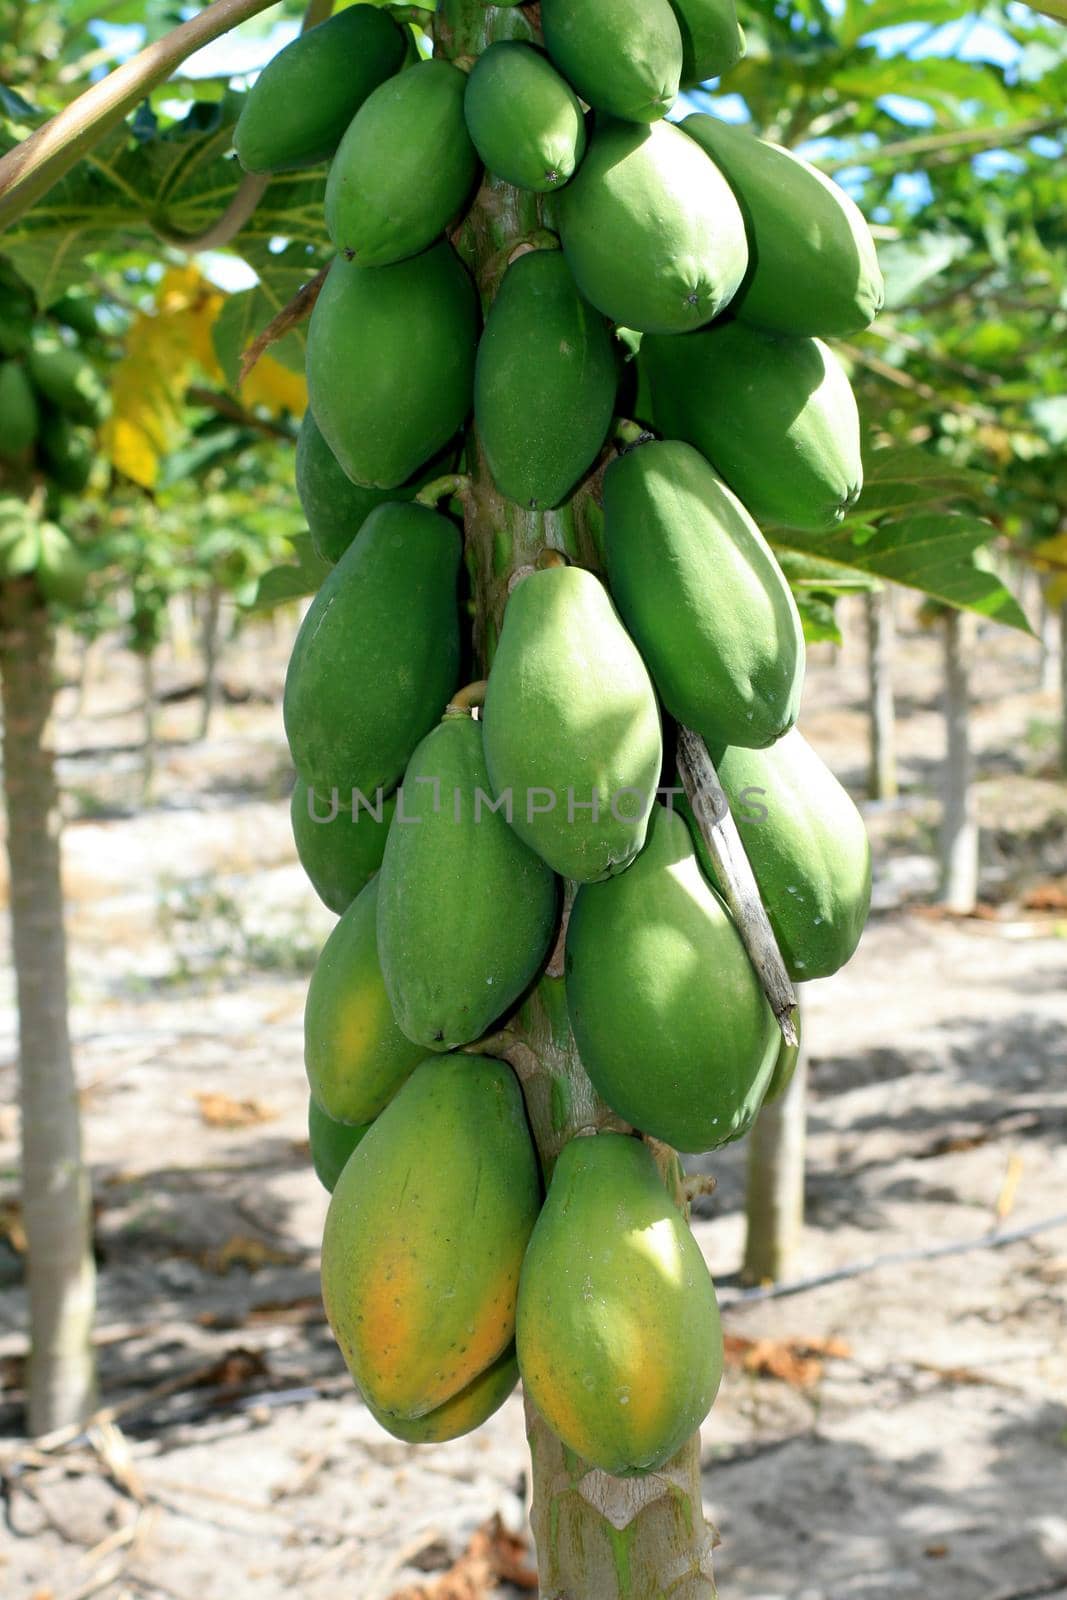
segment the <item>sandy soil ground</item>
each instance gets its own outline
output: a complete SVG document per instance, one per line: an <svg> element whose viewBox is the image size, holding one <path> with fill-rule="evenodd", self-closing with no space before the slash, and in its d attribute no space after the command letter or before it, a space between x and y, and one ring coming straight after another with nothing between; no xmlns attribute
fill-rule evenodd
<svg viewBox="0 0 1067 1600"><path fill-rule="evenodd" d="M303 883L290 846L284 797L288 776L277 701L283 654L266 638L243 642L225 664L230 691L207 745L188 743L196 708L181 698L165 706L154 800L140 806L136 677L118 657L106 660L77 719L72 689L61 698L60 738L70 821L66 845L77 1062L98 1207L100 1383L119 1418L66 1450L35 1455L18 1436L25 1309L18 1241L13 993L5 970L0 1021L0 1370L5 1390L0 1412L0 1593L12 1600L266 1600L387 1599L446 1570L493 1512L522 1531L527 1467L518 1398L472 1438L419 1453L382 1435L355 1397L322 1319L316 1252L326 1203L307 1164L300 1019L307 970L332 921ZM929 913L940 733L936 639L911 629L902 640L899 683L903 800L867 810L878 857L876 911L859 954L840 976L808 988L811 1089L808 1225L794 1278L867 1262L871 1269L785 1298L742 1299L744 1150L707 1157L719 1188L698 1206L695 1228L721 1290L732 1365L703 1435L705 1501L722 1534L717 1576L725 1600L1010 1600L1067 1594L1067 931L1067 794L1050 775L1054 703L1034 691L1034 647L990 630L980 647L973 726L979 765L986 917L950 922ZM838 652L816 650L804 716L809 737L857 789L863 774L863 659L856 635ZM1017 1241L916 1262L893 1255L1026 1227L1060 1215L1060 1225ZM179 660L163 671L164 686L189 682L196 669Z"/></svg>

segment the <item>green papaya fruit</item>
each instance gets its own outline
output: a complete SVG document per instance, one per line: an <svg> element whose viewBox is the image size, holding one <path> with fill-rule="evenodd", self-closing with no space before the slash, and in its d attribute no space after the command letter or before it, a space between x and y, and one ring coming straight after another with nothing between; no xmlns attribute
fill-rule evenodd
<svg viewBox="0 0 1067 1600"><path fill-rule="evenodd" d="M83 600L88 574L84 559L73 542L62 528L46 520L39 525L39 547L35 575L42 593L48 601L69 608L77 607Z"/></svg>
<svg viewBox="0 0 1067 1600"><path fill-rule="evenodd" d="M703 453L757 521L819 533L837 525L857 499L862 485L859 416L849 380L832 352L818 340L768 334L732 319L683 339L645 338L639 355L648 372L656 426L666 435L685 440Z"/></svg>
<svg viewBox="0 0 1067 1600"><path fill-rule="evenodd" d="M521 838L561 876L586 882L624 871L643 845L662 763L662 740L658 706L648 673L599 580L582 568L560 566L534 572L519 583L508 600L500 640L490 673L484 711L486 762L495 795L508 805L508 819Z"/></svg>
<svg viewBox="0 0 1067 1600"><path fill-rule="evenodd" d="M426 1050L446 1051L479 1038L531 983L546 954L556 923L557 895L553 873L493 808L480 723L464 715L447 717L417 747L406 770L379 877L378 946L386 988L400 1028Z"/></svg>
<svg viewBox="0 0 1067 1600"><path fill-rule="evenodd" d="M749 1126L763 1098L777 1055L779 1030L737 930L725 906L701 873L684 819L659 805L654 808L647 846L629 871L607 883L582 886L575 898L566 940L567 1006L582 1062L596 1089L618 1115L642 1130L687 1152L710 1150L741 1135Z"/></svg>
<svg viewBox="0 0 1067 1600"><path fill-rule="evenodd" d="M686 118L681 126L713 160L730 182L744 215L749 239L751 271L732 305L738 318L769 331L800 336L843 336L867 328L884 303L884 284L869 226L857 206L837 184L795 154L717 118L697 113Z"/></svg>
<svg viewBox="0 0 1067 1600"><path fill-rule="evenodd" d="M426 1053L405 1037L396 1024L383 981L377 946L376 923L380 884L377 876L366 885L334 927L319 957L309 985L304 1018L305 1064L311 1093L322 1109L337 1122L360 1125L372 1121L384 1109Z"/></svg>
<svg viewBox="0 0 1067 1600"><path fill-rule="evenodd" d="M348 1159L367 1131L369 1125L353 1126L339 1122L332 1118L319 1106L314 1097L309 1096L308 1135L313 1168L322 1187L331 1193Z"/></svg>
<svg viewBox="0 0 1067 1600"><path fill-rule="evenodd" d="M0 361L0 458L10 461L17 461L27 453L37 438L40 419L36 395L24 367L15 360Z"/></svg>
<svg viewBox="0 0 1067 1600"><path fill-rule="evenodd" d="M681 87L690 88L723 75L741 59L745 51L744 33L738 24L734 0L671 0L680 28L683 44L683 63Z"/></svg>
<svg viewBox="0 0 1067 1600"><path fill-rule="evenodd" d="M332 564L339 560L359 532L371 511L386 501L410 501L431 478L451 471L455 462L455 452L447 449L435 456L419 470L409 484L393 489L379 489L353 482L346 474L327 444L308 407L304 414L296 446L296 487L315 550L322 559Z"/></svg>
<svg viewBox="0 0 1067 1600"><path fill-rule="evenodd" d="M502 1355L463 1389L442 1405L419 1417L408 1419L377 1412L372 1405L367 1408L383 1428L396 1438L411 1444L426 1444L446 1442L473 1432L502 1406L517 1384L519 1375L514 1346L510 1346Z"/></svg>
<svg viewBox="0 0 1067 1600"><path fill-rule="evenodd" d="M335 809L332 795L316 795L298 775L293 789L290 810L293 833L300 864L320 899L340 916L381 865L389 825L396 806L395 794L378 803L377 798L368 796L366 806L356 803L355 817L350 799L338 795Z"/></svg>
<svg viewBox="0 0 1067 1600"><path fill-rule="evenodd" d="M540 1204L538 1166L518 1082L506 1064L487 1057L451 1056L424 1063L375 1122L340 1176L327 1216L322 1249L323 1298L329 1322L354 1379L374 1413L409 1419L423 1417L460 1393L505 1352L513 1339L520 1267Z"/></svg>
<svg viewBox="0 0 1067 1600"><path fill-rule="evenodd" d="M357 482L392 489L405 483L458 431L471 406L477 330L477 307L474 287L455 253L445 241L425 253L388 267L366 269L339 257L333 263L311 317L308 331L307 374L311 407L326 442L345 472Z"/></svg>
<svg viewBox="0 0 1067 1600"><path fill-rule="evenodd" d="M40 335L34 340L27 358L29 374L35 386L47 400L74 421L95 427L103 421L109 409L109 395L102 378L90 361L75 349L48 335Z"/></svg>
<svg viewBox="0 0 1067 1600"><path fill-rule="evenodd" d="M502 40L490 45L477 60L467 82L464 109L468 130L482 162L495 177L529 191L548 192L559 188L572 177L586 149L584 114L576 95L538 48L520 41Z"/></svg>
<svg viewBox="0 0 1067 1600"><path fill-rule="evenodd" d="M90 478L94 457L92 436L72 423L61 413L47 410L41 418L39 445L42 464L47 474L60 489L70 493L80 493L86 486Z"/></svg>
<svg viewBox="0 0 1067 1600"><path fill-rule="evenodd" d="M740 288L749 260L742 214L725 178L699 147L672 123L658 123L649 128L610 122L597 128L579 172L559 195L559 229L564 251L581 293L610 319L638 331L674 334L696 329L720 313Z"/></svg>
<svg viewBox="0 0 1067 1600"><path fill-rule="evenodd" d="M8 358L25 354L31 343L34 319L34 306L30 296L17 288L0 284L0 358Z"/></svg>
<svg viewBox="0 0 1067 1600"><path fill-rule="evenodd" d="M663 118L677 97L683 62L682 36L669 0L542 0L541 19L546 47L555 64L585 102L597 110L631 122L648 123Z"/></svg>
<svg viewBox="0 0 1067 1600"><path fill-rule="evenodd" d="M63 296L49 307L49 316L70 329L81 339L89 340L98 337L100 332L94 301L86 294L72 292Z"/></svg>
<svg viewBox="0 0 1067 1600"><path fill-rule="evenodd" d="M694 448L677 440L642 444L614 460L604 478L605 543L610 591L671 716L708 739L763 747L779 737L797 720L806 658L801 622L790 588L773 554L746 510Z"/></svg>
<svg viewBox="0 0 1067 1600"><path fill-rule="evenodd" d="M521 1270L516 1346L525 1392L552 1429L576 1455L615 1476L627 1476L661 1468L700 1424L714 1401L722 1375L723 1341L714 1285L694 1236L665 1188L648 1147L636 1139L612 1132L572 1139L561 1152Z"/></svg>
<svg viewBox="0 0 1067 1600"><path fill-rule="evenodd" d="M474 397L475 420L492 476L500 492L524 507L543 510L560 504L594 463L606 439L613 414L618 377L612 336L606 319L581 298L564 256L557 250L533 250L510 264L491 308L478 349Z"/></svg>
<svg viewBox="0 0 1067 1600"><path fill-rule="evenodd" d="M234 132L234 146L242 168L257 174L280 172L316 165L332 156L351 121L369 94L401 69L406 49L405 33L390 19L388 11L369 4L354 5L303 33L271 59L246 96Z"/></svg>
<svg viewBox="0 0 1067 1600"><path fill-rule="evenodd" d="M388 503L371 512L358 539L325 580L304 618L290 659L283 703L285 726L295 767L323 804L337 788L342 806L350 804L354 788L373 803L380 788L388 792L396 785L415 745L438 719L456 685L459 657L457 592L461 540L452 522L425 507Z"/></svg>
<svg viewBox="0 0 1067 1600"><path fill-rule="evenodd" d="M869 911L871 888L871 854L864 822L848 793L796 728L767 750L754 751L732 746L718 755L715 769L739 831L790 976L795 982L830 976L850 959L858 945Z"/></svg>
<svg viewBox="0 0 1067 1600"><path fill-rule="evenodd" d="M382 267L419 253L439 237L461 211L475 184L479 169L477 153L467 130L463 108L467 79L465 73L445 60L425 60L384 83L369 96L352 121L331 164L326 187L326 222L335 248L364 267Z"/></svg>

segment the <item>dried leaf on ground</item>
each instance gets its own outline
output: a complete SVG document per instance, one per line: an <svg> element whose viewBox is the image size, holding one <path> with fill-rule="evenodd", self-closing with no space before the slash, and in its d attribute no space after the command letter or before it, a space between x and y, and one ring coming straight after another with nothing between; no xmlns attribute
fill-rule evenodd
<svg viewBox="0 0 1067 1600"><path fill-rule="evenodd" d="M852 1348L840 1338L811 1336L780 1340L768 1338L750 1338L734 1334L726 1334L724 1340L727 1364L756 1376L774 1378L796 1388L811 1388L822 1376L826 1360L851 1358Z"/></svg>
<svg viewBox="0 0 1067 1600"><path fill-rule="evenodd" d="M258 1377L270 1376L270 1369L264 1356L260 1351L237 1345L229 1350L216 1362L198 1372L190 1387L215 1387L228 1391L239 1390Z"/></svg>
<svg viewBox="0 0 1067 1600"><path fill-rule="evenodd" d="M532 1593L537 1589L537 1574L529 1564L529 1550L525 1539L508 1531L497 1514L474 1533L466 1550L447 1572L425 1583L395 1591L389 1600L487 1600L498 1584L505 1583Z"/></svg>
<svg viewBox="0 0 1067 1600"><path fill-rule="evenodd" d="M225 1094L216 1092L201 1092L196 1095L202 1121L210 1127L232 1128L252 1126L276 1120L279 1114L277 1110L256 1099L237 1100Z"/></svg>
<svg viewBox="0 0 1067 1600"><path fill-rule="evenodd" d="M1067 911L1067 880L1054 880L1036 885L1026 894L1021 902L1024 909L1039 911Z"/></svg>
<svg viewBox="0 0 1067 1600"><path fill-rule="evenodd" d="M218 1275L224 1275L237 1265L249 1271L256 1271L268 1266L281 1266L297 1264L302 1259L299 1254L281 1249L257 1238L238 1234L232 1236L221 1245L210 1249L195 1258L206 1270Z"/></svg>

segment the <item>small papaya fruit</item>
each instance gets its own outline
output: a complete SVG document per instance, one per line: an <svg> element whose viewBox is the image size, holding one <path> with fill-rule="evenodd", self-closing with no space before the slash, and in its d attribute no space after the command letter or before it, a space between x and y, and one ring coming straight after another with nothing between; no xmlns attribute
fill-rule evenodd
<svg viewBox="0 0 1067 1600"><path fill-rule="evenodd" d="M37 438L40 424L39 408L33 387L22 364L9 359L0 363L0 458L15 462L27 453Z"/></svg>
<svg viewBox="0 0 1067 1600"><path fill-rule="evenodd" d="M399 1027L426 1050L446 1051L480 1038L531 983L547 951L555 927L557 896L554 874L495 809L485 763L481 724L466 715L446 717L417 747L406 770L379 877L378 948L386 987Z"/></svg>
<svg viewBox="0 0 1067 1600"><path fill-rule="evenodd" d="M77 607L83 601L88 575L88 570L84 559L77 547L64 530L55 524L47 521L39 525L39 545L35 575L40 589L48 601L67 607Z"/></svg>
<svg viewBox="0 0 1067 1600"><path fill-rule="evenodd" d="M498 1411L515 1388L519 1377L517 1360L513 1344L481 1374L444 1404L417 1418L408 1419L381 1413L368 1404L368 1409L383 1428L396 1438L411 1444L442 1443L471 1433Z"/></svg>
<svg viewBox="0 0 1067 1600"><path fill-rule="evenodd" d="M463 108L467 79L465 73L445 59L424 60L379 86L367 99L349 125L330 167L326 190L326 224L336 249L366 268L389 265L420 252L438 238L459 213L474 186L479 170L478 156L467 129Z"/></svg>
<svg viewBox="0 0 1067 1600"><path fill-rule="evenodd" d="M409 484L392 489L378 489L354 482L346 474L327 444L309 408L304 412L297 440L295 469L297 491L315 550L324 561L336 564L357 535L371 511L386 501L410 501L427 481L451 470L455 461L455 453L449 449L440 453L419 470Z"/></svg>
<svg viewBox="0 0 1067 1600"><path fill-rule="evenodd" d="M715 768L741 837L790 976L795 982L830 976L852 958L867 920L871 893L871 853L864 822L849 794L796 728L768 749L754 752L733 746L718 754Z"/></svg>
<svg viewBox="0 0 1067 1600"><path fill-rule="evenodd" d="M41 417L39 447L42 464L47 474L60 489L70 493L80 493L86 486L90 478L94 456L92 436L58 412L46 411Z"/></svg>
<svg viewBox="0 0 1067 1600"><path fill-rule="evenodd" d="M609 324L580 295L564 256L557 250L535 250L521 256L509 266L491 308L478 349L474 396L475 422L495 484L502 494L528 509L547 509L560 504L594 463L606 439L613 413L617 386L616 358Z"/></svg>
<svg viewBox="0 0 1067 1600"><path fill-rule="evenodd" d="M471 406L477 330L477 307L474 286L449 243L443 241L422 254L387 267L363 267L339 257L332 264L308 325L307 370L310 404L323 437L346 474L356 482L391 489L405 484L457 432Z"/></svg>
<svg viewBox="0 0 1067 1600"><path fill-rule="evenodd" d="M745 51L744 34L738 22L734 0L671 0L680 28L683 44L683 66L681 84L682 88L691 88L723 75L741 59Z"/></svg>
<svg viewBox="0 0 1067 1600"><path fill-rule="evenodd" d="M682 36L669 0L542 0L541 20L547 51L561 72L587 104L614 117L647 124L664 117L677 97L683 62Z"/></svg>
<svg viewBox="0 0 1067 1600"><path fill-rule="evenodd" d="M869 226L858 207L839 186L800 157L745 130L697 112L686 118L681 126L715 162L731 184L743 212L749 237L751 270L732 306L738 318L772 332L803 336L839 337L865 329L874 319L884 302L884 284Z"/></svg>
<svg viewBox="0 0 1067 1600"><path fill-rule="evenodd" d="M645 338L639 358L647 367L656 426L666 435L684 440L702 452L758 522L817 532L837 526L858 497L862 484L859 417L849 380L833 353L819 340L769 334L733 319L681 339Z"/></svg>
<svg viewBox="0 0 1067 1600"><path fill-rule="evenodd" d="M96 427L102 422L109 409L109 395L102 378L90 361L73 348L49 335L39 335L33 342L27 358L29 376L44 398L74 421Z"/></svg>
<svg viewBox="0 0 1067 1600"><path fill-rule="evenodd" d="M563 877L586 882L624 871L643 844L662 762L662 738L657 700L646 669L599 580L583 568L561 566L534 572L518 584L508 600L499 644L490 673L484 711L486 765L495 796L507 806L506 815L519 836Z"/></svg>
<svg viewBox="0 0 1067 1600"><path fill-rule="evenodd" d="M309 1096L308 1135L313 1168L322 1187L331 1193L348 1159L367 1131L369 1125L354 1126L336 1121L319 1106L314 1097Z"/></svg>
<svg viewBox="0 0 1067 1600"><path fill-rule="evenodd" d="M501 40L490 45L477 60L467 80L464 109L468 130L481 160L494 176L518 187L537 192L557 190L572 177L583 156L586 143L584 115L576 95L539 49L521 41Z"/></svg>
<svg viewBox="0 0 1067 1600"><path fill-rule="evenodd" d="M82 340L90 340L99 336L100 332L94 301L89 295L70 291L49 307L48 314L54 320L69 328Z"/></svg>
<svg viewBox="0 0 1067 1600"><path fill-rule="evenodd" d="M282 713L295 767L323 805L337 788L342 806L350 805L354 789L374 803L378 789L389 792L398 781L414 747L440 715L456 685L459 657L457 597L460 539L454 524L426 507L389 502L372 511L359 537L323 582L299 629L287 673Z"/></svg>
<svg viewBox="0 0 1067 1600"><path fill-rule="evenodd" d="M384 10L369 4L355 4L298 36L270 60L245 98L234 132L234 148L244 170L261 174L287 171L318 164L332 156L353 117L369 94L402 67L406 47L405 36Z"/></svg>
<svg viewBox="0 0 1067 1600"><path fill-rule="evenodd" d="M292 793L290 811L293 834L300 863L319 898L338 915L344 912L381 865L389 825L396 806L396 795L381 799L367 795L365 806L356 799L354 816L351 796L335 796L315 794L298 774Z"/></svg>
<svg viewBox="0 0 1067 1600"><path fill-rule="evenodd" d="M627 1476L661 1468L702 1421L714 1401L722 1375L723 1343L714 1285L694 1236L665 1188L648 1147L637 1139L610 1132L571 1140L561 1152L521 1270L517 1324L517 1351L525 1392L560 1439L582 1459L615 1476Z"/></svg>
<svg viewBox="0 0 1067 1600"><path fill-rule="evenodd" d="M701 873L684 818L658 804L654 807L647 846L629 871L607 883L581 886L573 905L566 943L567 1006L582 1062L598 1092L624 1120L683 1151L706 1151L742 1135L753 1119L772 1075L780 1033L730 913Z"/></svg>
<svg viewBox="0 0 1067 1600"><path fill-rule="evenodd" d="M34 321L34 305L30 295L14 285L0 283L0 358L8 358L25 354L31 343Z"/></svg>
<svg viewBox="0 0 1067 1600"><path fill-rule="evenodd" d="M709 739L763 747L781 736L796 720L803 682L805 654L801 622L790 588L769 546L742 505L694 448L677 440L642 444L613 461L604 478L605 543L610 590L671 715Z"/></svg>
<svg viewBox="0 0 1067 1600"><path fill-rule="evenodd" d="M426 1054L422 1048L412 1043L397 1026L384 984L377 947L376 924L380 882L376 876L366 885L334 927L319 957L309 985L304 1016L305 1065L312 1095L325 1112L336 1121L358 1125L374 1120Z"/></svg>
<svg viewBox="0 0 1067 1600"><path fill-rule="evenodd" d="M425 1416L462 1392L505 1352L513 1339L520 1267L540 1204L538 1165L517 1080L505 1064L487 1057L450 1056L423 1063L370 1129L341 1174L327 1214L322 1251L322 1287L327 1316L350 1371L374 1414L411 1420Z"/></svg>
<svg viewBox="0 0 1067 1600"><path fill-rule="evenodd" d="M611 320L638 331L674 334L696 329L720 313L739 289L749 261L743 217L727 181L700 148L672 123L656 123L650 128L610 122L597 128L581 168L559 196L559 229L564 251L581 293Z"/></svg>

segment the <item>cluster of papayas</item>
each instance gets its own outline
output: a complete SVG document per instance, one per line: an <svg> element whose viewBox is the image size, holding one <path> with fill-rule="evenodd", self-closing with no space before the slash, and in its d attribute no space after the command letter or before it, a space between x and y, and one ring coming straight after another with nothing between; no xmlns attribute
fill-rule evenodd
<svg viewBox="0 0 1067 1600"><path fill-rule="evenodd" d="M57 492L79 493L86 487L94 458L93 432L105 418L108 400L107 389L90 352L100 335L91 299L69 293L39 315L30 289L0 263L0 461L22 471L38 471Z"/></svg>
<svg viewBox="0 0 1067 1600"><path fill-rule="evenodd" d="M707 1413L720 1379L722 1350L714 1286L644 1136L693 1152L739 1138L793 1065L692 817L674 798L674 724L701 735L717 763L788 968L796 979L830 974L853 954L870 900L868 841L852 802L796 731L806 655L800 615L765 528L830 529L852 506L862 482L856 409L846 374L823 340L864 328L881 305L882 283L868 229L851 200L798 157L707 116L664 120L680 89L725 72L744 51L732 0L541 0L540 33L516 14L473 63L415 57L389 11L358 3L286 47L250 92L236 132L237 153L250 171L279 172L329 159L325 219L335 250L307 334L309 402L295 461L298 489L316 549L334 567L305 615L288 671L284 719L296 771L293 828L308 877L339 918L312 979L305 1018L313 1162L332 1195L323 1248L324 1299L337 1340L373 1414L403 1440L448 1439L484 1420L521 1376L534 1403L570 1449L610 1473L660 1468ZM600 497L601 575L549 551L512 579L501 626L486 630L488 682L456 695L469 656L460 533L448 507L456 470L538 518L582 492ZM589 1078L625 1131L573 1139L542 1175L515 1072L489 1052L509 1045L497 1032L536 984L558 994ZM548 197L552 227L490 253L462 223L485 175L495 224ZM620 450L610 444L625 364L636 347L643 435ZM561 979L544 972L569 902Z"/></svg>

